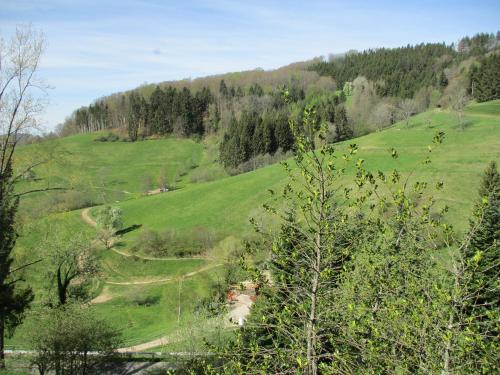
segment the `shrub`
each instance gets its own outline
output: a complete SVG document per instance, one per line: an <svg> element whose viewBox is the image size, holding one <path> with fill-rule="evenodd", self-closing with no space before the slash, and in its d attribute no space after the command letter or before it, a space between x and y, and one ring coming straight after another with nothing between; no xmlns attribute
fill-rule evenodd
<svg viewBox="0 0 500 375"><path fill-rule="evenodd" d="M157 257L167 257L171 256L180 257L184 257L197 255L211 248L217 239L217 233L200 226L193 229L190 233L180 234L174 230L168 229L161 232L150 230L143 230L137 238L135 243L132 248L132 252L142 252L149 255Z"/></svg>
<svg viewBox="0 0 500 375"><path fill-rule="evenodd" d="M230 167L226 169L229 174L233 176L239 174L244 173L258 169L266 166L271 165L292 157L294 152L290 151L284 152L279 148L274 154L260 154L254 157L247 161L240 164L234 168Z"/></svg>
<svg viewBox="0 0 500 375"><path fill-rule="evenodd" d="M129 298L130 302L134 304L139 306L143 306L147 307L158 304L160 300L160 296L146 295L141 294L143 293L138 293L133 295Z"/></svg>
<svg viewBox="0 0 500 375"><path fill-rule="evenodd" d="M227 176L227 174L224 170L222 166L218 165L213 165L208 167L201 167L194 170L190 176L190 182L194 183L205 182L216 180Z"/></svg>
<svg viewBox="0 0 500 375"><path fill-rule="evenodd" d="M102 368L107 362L121 342L120 334L104 320L88 308L75 305L67 305L54 309L44 309L35 319L36 326L32 326L31 347L35 350L30 362L39 370L40 374L45 374L53 371L58 374L86 374L101 373Z"/></svg>
<svg viewBox="0 0 500 375"><path fill-rule="evenodd" d="M93 206L95 203L90 194L86 192L74 191L69 191L50 195L46 202L47 212L59 212L70 211L74 210Z"/></svg>
<svg viewBox="0 0 500 375"><path fill-rule="evenodd" d="M120 140L120 138L118 135L111 132L107 132L109 133L107 135L103 135L96 138L95 137L95 141L102 142L115 142Z"/></svg>

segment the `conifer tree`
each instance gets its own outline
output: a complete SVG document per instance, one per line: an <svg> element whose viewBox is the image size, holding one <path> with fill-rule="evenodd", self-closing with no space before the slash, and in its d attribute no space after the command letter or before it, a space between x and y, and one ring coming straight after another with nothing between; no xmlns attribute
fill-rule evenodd
<svg viewBox="0 0 500 375"><path fill-rule="evenodd" d="M484 172L482 183L479 190L479 200L474 207L473 218L470 222L469 234L461 248L458 266L459 273L457 279L458 288L456 300L454 321L458 324L458 337L463 339L455 343L460 347L455 349L454 367L462 368L471 373L494 373L500 370L500 245L500 177L496 163L492 161Z"/></svg>
<svg viewBox="0 0 500 375"><path fill-rule="evenodd" d="M238 339L227 349L228 361L224 366L225 373L288 373L292 371L316 375L334 358L334 351L330 349L337 331L336 321L330 318L332 307L336 302L334 297L336 288L353 244L352 237L346 231L349 215L339 204L344 195L344 190L335 188L334 184L346 170L333 162L333 147L325 142L326 123L322 125L319 135L323 145L318 149L314 148L315 141L306 136L315 132L303 132L294 126L294 134L297 150L295 161L299 170L299 175L285 164L291 178L283 191L283 197L288 202L287 211L280 213L270 206L264 206L271 212L280 216L282 220L280 232L272 241L272 253L269 267L271 271L272 285L262 283L264 277L257 272L257 280L260 280L259 297L262 302L257 304L247 325L238 335ZM304 126L317 129L319 124L315 123L316 116L312 108L306 108L304 115ZM348 163L356 152L356 147L351 146L343 157Z"/></svg>
<svg viewBox="0 0 500 375"><path fill-rule="evenodd" d="M337 132L337 141L343 141L352 138L353 133L349 126L347 117L347 113L344 105L339 105L335 107L335 115L334 115Z"/></svg>

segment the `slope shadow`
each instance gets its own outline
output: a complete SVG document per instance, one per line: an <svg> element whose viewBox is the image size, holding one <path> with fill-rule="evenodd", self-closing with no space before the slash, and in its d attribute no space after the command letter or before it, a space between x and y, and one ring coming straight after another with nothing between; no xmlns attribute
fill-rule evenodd
<svg viewBox="0 0 500 375"><path fill-rule="evenodd" d="M142 227L142 224L135 224L120 230L115 233L117 235L123 235L130 232L140 228Z"/></svg>

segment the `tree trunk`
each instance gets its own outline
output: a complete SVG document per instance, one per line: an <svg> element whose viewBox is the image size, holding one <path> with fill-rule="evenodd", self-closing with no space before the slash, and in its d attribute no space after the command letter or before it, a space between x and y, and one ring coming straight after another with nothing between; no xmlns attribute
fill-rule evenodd
<svg viewBox="0 0 500 375"><path fill-rule="evenodd" d="M5 327L3 318L0 318L0 369L5 369L5 360L4 347L5 343L4 342L5 331Z"/></svg>
<svg viewBox="0 0 500 375"><path fill-rule="evenodd" d="M313 277L311 287L311 306L309 315L309 319L307 331L307 358L309 371L309 374L313 375L317 374L316 342L316 322L317 314L316 310L317 304L317 296L319 280L319 270L321 259L321 233L317 234L315 246L316 253Z"/></svg>
<svg viewBox="0 0 500 375"><path fill-rule="evenodd" d="M313 270L313 275L311 283L311 305L309 313L309 320L307 330L307 351L308 373L312 375L317 375L317 357L316 353L317 339L316 333L317 325L317 295L319 287L322 257L323 234L323 230L322 226L325 220L324 208L326 203L325 184L324 174L320 173L320 187L318 225L318 232L316 236L314 248L315 248L315 255L312 266Z"/></svg>
<svg viewBox="0 0 500 375"><path fill-rule="evenodd" d="M63 282L61 275L61 269L59 268L57 272L57 276L58 296L60 305L64 305L66 303L67 299L67 289L69 285L70 281L71 280L64 280Z"/></svg>
<svg viewBox="0 0 500 375"><path fill-rule="evenodd" d="M445 348L443 359L443 369L441 374L444 375L449 375L450 373L450 360L451 342L451 338L448 338L446 343ZM448 330L451 331L453 322L453 312L451 312L450 315L447 327Z"/></svg>

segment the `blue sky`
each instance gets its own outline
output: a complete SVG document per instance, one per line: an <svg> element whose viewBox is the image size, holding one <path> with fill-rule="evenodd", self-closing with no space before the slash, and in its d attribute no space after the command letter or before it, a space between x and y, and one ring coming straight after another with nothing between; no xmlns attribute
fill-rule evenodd
<svg viewBox="0 0 500 375"><path fill-rule="evenodd" d="M201 0L164 1L132 0L109 1L43 0L0 0L0 33L6 38L18 24L31 23L35 28L44 31L48 44L40 74L53 88L50 92L50 102L44 116L47 129L51 129L79 106L88 104L97 98L115 92L133 88L145 82L156 82L257 68L272 69L293 62L353 49L359 50L376 47L391 47L422 42L456 42L460 37L480 32L496 32L500 27L500 4L496 1L345 1Z"/></svg>

